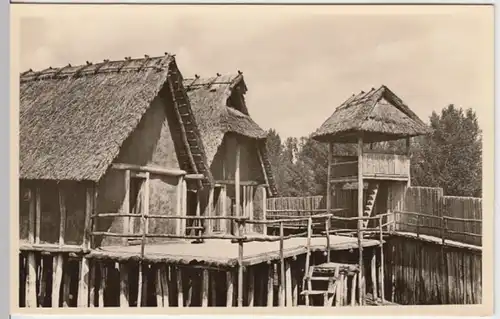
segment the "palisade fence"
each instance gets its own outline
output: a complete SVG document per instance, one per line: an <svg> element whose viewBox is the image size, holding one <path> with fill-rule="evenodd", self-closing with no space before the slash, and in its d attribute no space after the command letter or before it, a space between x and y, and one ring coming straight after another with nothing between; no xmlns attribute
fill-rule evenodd
<svg viewBox="0 0 500 319"><path fill-rule="evenodd" d="M407 232L441 238L473 245L481 246L482 222L482 199L470 197L444 196L442 188L426 187L408 187L405 192L403 211L395 212L395 230L401 232ZM310 214L323 214L326 210L326 196L310 196L308 197L283 197L267 199L267 218L272 219L279 216L306 216ZM331 205L334 215L344 217L350 217L357 216L357 189L343 189L335 191ZM356 228L356 221L333 221L332 226L338 228ZM383 213L384 205L379 202L384 199L380 196L375 203L374 214ZM366 192L364 192L364 198L363 202L366 202Z"/></svg>

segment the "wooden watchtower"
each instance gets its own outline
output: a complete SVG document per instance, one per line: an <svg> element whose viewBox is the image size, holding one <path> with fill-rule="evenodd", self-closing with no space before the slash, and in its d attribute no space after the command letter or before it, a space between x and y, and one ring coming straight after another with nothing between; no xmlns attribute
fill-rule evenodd
<svg viewBox="0 0 500 319"><path fill-rule="evenodd" d="M383 185L385 198L379 199L389 211L401 205L405 188L410 182L410 138L429 133L429 129L407 105L383 84L380 88L354 94L339 106L335 111L320 127L312 136L316 141L329 143L327 177L327 213L330 213L332 201L332 186L337 187L347 183L356 183L358 191L357 218L368 217L372 215L379 188ZM374 152L371 146L376 143L406 139L406 150L401 154L393 154L385 152ZM334 143L344 143L357 145L355 154L334 154ZM358 220L357 226L359 241L363 236L363 229L367 228L369 220ZM363 277L362 248L360 245L359 254L360 281ZM366 200L363 193L365 181L368 185Z"/></svg>

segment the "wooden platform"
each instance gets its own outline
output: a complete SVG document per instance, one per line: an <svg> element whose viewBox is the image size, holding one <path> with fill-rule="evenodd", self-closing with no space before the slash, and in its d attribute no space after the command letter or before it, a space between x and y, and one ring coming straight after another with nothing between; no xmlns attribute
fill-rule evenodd
<svg viewBox="0 0 500 319"><path fill-rule="evenodd" d="M164 262L180 264L202 264L207 266L230 267L237 265L238 255L238 244L232 243L228 240L210 239L203 243L195 244L185 241L180 241L162 244L147 244L145 250L145 259L154 262ZM250 242L243 245L243 265L252 265L279 259L279 242ZM131 259L137 259L140 255L140 246L107 246L91 251L87 256L91 258L117 260L121 261ZM306 237L286 239L284 243L284 257L288 258L306 253ZM330 240L331 250L339 250L358 249L357 238L331 235ZM311 239L311 250L316 251L326 251L326 237L316 237ZM367 247L379 245L380 241L373 239L365 239L361 242L363 247Z"/></svg>

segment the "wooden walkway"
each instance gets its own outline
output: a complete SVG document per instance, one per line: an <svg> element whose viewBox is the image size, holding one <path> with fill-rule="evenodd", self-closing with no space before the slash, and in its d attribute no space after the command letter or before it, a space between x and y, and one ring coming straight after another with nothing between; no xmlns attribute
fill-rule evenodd
<svg viewBox="0 0 500 319"><path fill-rule="evenodd" d="M203 243L194 244L187 241L179 241L162 244L149 244L145 245L144 260L162 261L179 264L191 264L196 263L213 265L218 267L225 266L231 267L238 265L238 244L222 239L208 239ZM280 260L280 242L249 242L244 244L243 255L243 265L253 265L273 260ZM141 246L106 246L92 251L88 254L88 258L101 258L121 260L139 258ZM307 253L307 237L302 237L284 239L283 256L287 258ZM330 235L330 244L331 250L346 250L358 248L357 238L353 237ZM327 243L325 236L311 238L311 251L325 251ZM380 241L373 239L365 239L361 242L363 247L379 246Z"/></svg>

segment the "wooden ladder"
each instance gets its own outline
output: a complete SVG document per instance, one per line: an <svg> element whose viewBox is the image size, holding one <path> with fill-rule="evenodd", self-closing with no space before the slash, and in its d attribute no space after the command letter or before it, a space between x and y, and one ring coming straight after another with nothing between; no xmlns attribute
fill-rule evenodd
<svg viewBox="0 0 500 319"><path fill-rule="evenodd" d="M367 200L366 204L364 208L364 217L370 217L373 211L379 188L379 182L370 182L368 186L367 196ZM366 229L368 226L370 220L363 220L362 223L363 228Z"/></svg>
<svg viewBox="0 0 500 319"><path fill-rule="evenodd" d="M356 294L358 273L359 269L357 265L328 262L318 265L309 267L306 277L305 276L304 288L300 295L305 295L306 301L306 306L310 305L311 301L311 296L318 295L323 295L323 306L344 306L349 304L353 307L356 303ZM323 283L323 287L314 289L313 282ZM351 291L349 295L348 291L349 287L348 283L350 277L351 283ZM327 284L325 289L324 285L326 282Z"/></svg>

